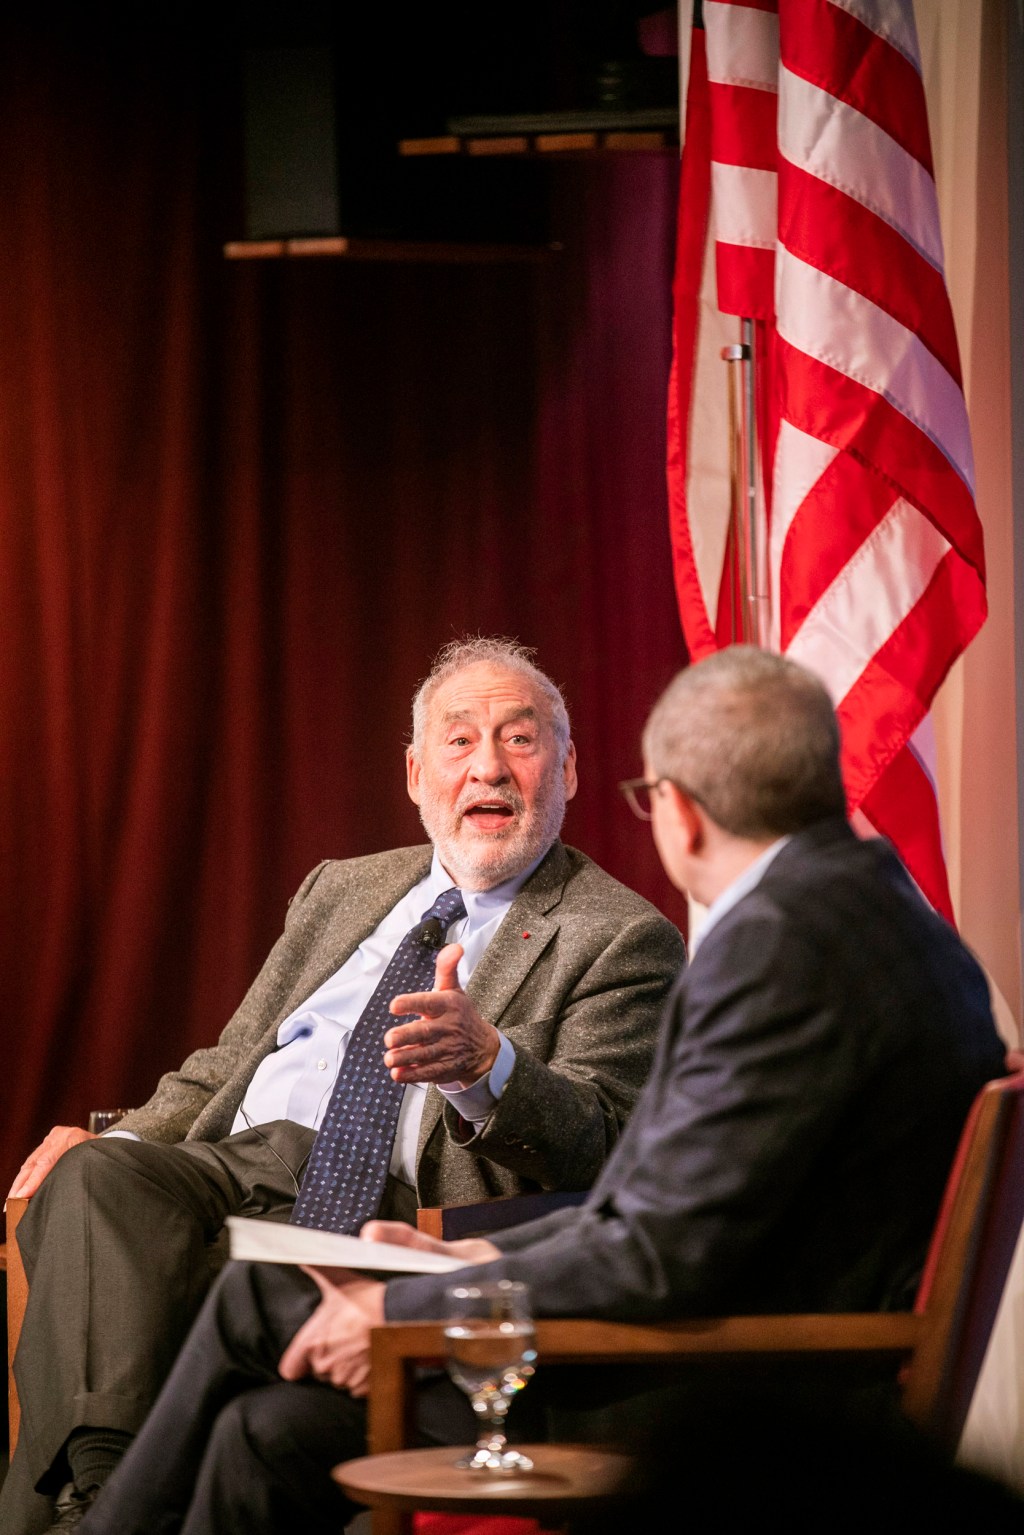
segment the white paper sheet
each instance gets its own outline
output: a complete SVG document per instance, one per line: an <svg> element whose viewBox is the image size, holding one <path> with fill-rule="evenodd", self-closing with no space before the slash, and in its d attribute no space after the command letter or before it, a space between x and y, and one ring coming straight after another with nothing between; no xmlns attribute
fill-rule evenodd
<svg viewBox="0 0 1024 1535"><path fill-rule="evenodd" d="M233 1216L228 1216L226 1223L229 1230L231 1258L362 1270L422 1273L451 1271L465 1266L464 1261L448 1256L390 1244L364 1241L347 1235L317 1230L297 1225Z"/></svg>

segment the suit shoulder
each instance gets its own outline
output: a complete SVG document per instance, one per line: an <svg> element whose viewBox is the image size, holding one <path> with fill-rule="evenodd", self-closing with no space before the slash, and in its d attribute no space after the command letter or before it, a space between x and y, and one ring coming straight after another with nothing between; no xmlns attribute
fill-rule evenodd
<svg viewBox="0 0 1024 1535"><path fill-rule="evenodd" d="M424 874L430 865L432 850L429 843L345 859L325 859L308 874L291 901L298 902L312 895L319 899L334 899L356 888L369 894L378 885L389 885L403 876L418 877L417 871Z"/></svg>
<svg viewBox="0 0 1024 1535"><path fill-rule="evenodd" d="M784 849L754 893L791 920L796 915L806 931L834 930L839 935L855 943L861 929L899 931L903 942L912 935L960 948L956 932L928 905L887 842L878 838L852 838L829 845L804 847L795 838L791 849Z"/></svg>
<svg viewBox="0 0 1024 1535"><path fill-rule="evenodd" d="M887 1006L895 1007L894 995L948 988L952 974L968 981L978 965L949 924L928 906L889 847L877 839L853 839L823 847L798 845L783 850L761 881L707 937L707 960L724 956L735 974L746 960L753 967L811 978L833 991L841 985L852 995L888 998Z"/></svg>
<svg viewBox="0 0 1024 1535"><path fill-rule="evenodd" d="M562 905L582 910L595 917L603 912L618 925L630 921L645 920L656 923L678 935L679 929L656 907L637 892L609 874L584 853L568 845L563 845L569 868Z"/></svg>

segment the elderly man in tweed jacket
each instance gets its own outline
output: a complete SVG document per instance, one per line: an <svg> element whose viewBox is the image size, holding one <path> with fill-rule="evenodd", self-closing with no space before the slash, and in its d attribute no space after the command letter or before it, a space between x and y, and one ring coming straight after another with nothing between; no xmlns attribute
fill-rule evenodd
<svg viewBox="0 0 1024 1535"><path fill-rule="evenodd" d="M22 1169L11 1193L37 1192L18 1233L30 1278L29 1304L15 1368L22 1405L21 1438L0 1504L5 1532L74 1528L140 1425L210 1282L211 1251L228 1213L287 1220L353 1027L401 937L444 890L458 886L467 911L448 930L431 991L395 997L380 1072L405 1088L380 1215L412 1220L417 1205L460 1202L537 1189L584 1190L591 1185L626 1120L649 1068L661 1004L685 957L678 931L644 901L557 838L566 803L576 788L575 754L561 695L518 645L479 639L447 647L415 697L407 784L433 844L317 866L293 897L282 936L219 1041L161 1079L153 1098L100 1140L63 1127L54 1131Z"/></svg>

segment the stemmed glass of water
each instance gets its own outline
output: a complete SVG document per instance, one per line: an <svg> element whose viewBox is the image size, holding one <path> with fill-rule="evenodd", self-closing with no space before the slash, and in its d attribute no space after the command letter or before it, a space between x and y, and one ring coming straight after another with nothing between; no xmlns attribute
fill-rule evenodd
<svg viewBox="0 0 1024 1535"><path fill-rule="evenodd" d="M505 1423L510 1403L533 1374L536 1350L528 1287L520 1282L505 1280L449 1286L446 1291L447 1319L445 1329L447 1370L452 1380L466 1393L478 1418L479 1430L475 1453L454 1463L459 1468L509 1474L532 1470L532 1460L506 1445Z"/></svg>

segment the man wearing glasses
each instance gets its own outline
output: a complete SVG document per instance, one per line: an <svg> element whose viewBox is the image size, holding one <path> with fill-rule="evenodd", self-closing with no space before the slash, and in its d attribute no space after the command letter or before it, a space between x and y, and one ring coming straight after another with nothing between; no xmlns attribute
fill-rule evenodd
<svg viewBox="0 0 1024 1535"><path fill-rule="evenodd" d="M310 1535L341 1529L354 1512L328 1474L331 1465L364 1453L369 1329L383 1321L443 1318L445 1285L506 1278L529 1286L534 1314L642 1321L705 1314L890 1310L910 1305L959 1133L978 1088L1004 1070L983 972L945 921L927 907L886 843L858 840L846 821L837 721L824 687L799 665L748 647L733 647L682 672L655 706L644 734L645 777L624 787L650 821L659 855L673 882L708 908L699 943L666 1006L654 1065L637 1107L585 1203L484 1239L438 1245L411 1229L374 1220L362 1230L367 1238L448 1251L467 1265L459 1271L378 1281L339 1270L315 1278L275 1264L231 1264L211 1292L141 1435L83 1525L84 1535L241 1535L298 1527ZM433 1440L466 1441L466 1405L453 1385L423 1382L420 1426ZM575 1405L577 1429L567 1431L563 1397L562 1438L584 1435L590 1394L617 1386L590 1373ZM637 1398L612 1420L615 1437L636 1427ZM542 1368L526 1394L539 1400L547 1389Z"/></svg>

